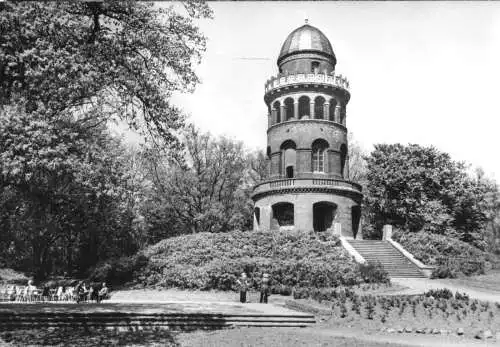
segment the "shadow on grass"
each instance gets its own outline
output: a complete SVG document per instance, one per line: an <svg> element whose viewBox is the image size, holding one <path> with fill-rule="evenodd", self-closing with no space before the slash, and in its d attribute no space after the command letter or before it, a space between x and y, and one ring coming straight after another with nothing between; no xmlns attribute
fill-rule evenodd
<svg viewBox="0 0 500 347"><path fill-rule="evenodd" d="M132 345L147 346L152 344L171 347L180 345L176 340L176 332L165 330L124 331L100 329L87 329L70 327L68 328L59 328L51 330L45 329L26 329L0 333L0 345L3 342L10 343L15 346L69 346L83 347L98 346L127 346Z"/></svg>

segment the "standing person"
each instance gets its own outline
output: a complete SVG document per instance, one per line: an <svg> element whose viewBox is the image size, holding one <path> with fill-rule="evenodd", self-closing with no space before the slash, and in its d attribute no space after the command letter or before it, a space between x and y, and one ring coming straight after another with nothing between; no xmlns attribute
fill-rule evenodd
<svg viewBox="0 0 500 347"><path fill-rule="evenodd" d="M83 294L85 290L83 281L80 281L75 288L76 303L77 302L78 304L81 300L82 301L84 295Z"/></svg>
<svg viewBox="0 0 500 347"><path fill-rule="evenodd" d="M237 282L240 288L240 301L241 303L245 303L246 301L246 296L250 283L245 272L243 272Z"/></svg>
<svg viewBox="0 0 500 347"><path fill-rule="evenodd" d="M270 283L269 274L265 273L264 273L262 278L260 292L260 303L268 303L269 289Z"/></svg>
<svg viewBox="0 0 500 347"><path fill-rule="evenodd" d="M108 298L109 292L109 290L107 286L106 287L106 283L102 283L102 287L99 291L97 297L97 303L98 303L104 299Z"/></svg>

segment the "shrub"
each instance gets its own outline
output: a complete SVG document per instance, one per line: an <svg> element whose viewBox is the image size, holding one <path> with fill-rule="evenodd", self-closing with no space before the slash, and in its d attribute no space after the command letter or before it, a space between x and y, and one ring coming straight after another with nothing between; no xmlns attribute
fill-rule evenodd
<svg viewBox="0 0 500 347"><path fill-rule="evenodd" d="M138 254L133 256L128 257L112 258L98 264L91 272L89 278L91 281L98 282L104 282L115 285L119 285L132 280L134 273L146 266L148 259L143 255Z"/></svg>
<svg viewBox="0 0 500 347"><path fill-rule="evenodd" d="M363 282L360 272L352 258L340 245L337 238L326 235L317 238L305 233L291 231L278 233L264 232L247 232L235 231L227 233L202 233L191 235L185 235L164 240L140 252L148 259L147 265L136 274L136 282L145 286L177 287L183 289L196 289L207 290L212 289L227 290L236 289L235 280L244 271L253 280L252 287L259 288L259 280L264 272L270 273L272 293L291 294L292 288L305 287L327 288L343 285L353 285Z"/></svg>
<svg viewBox="0 0 500 347"><path fill-rule="evenodd" d="M470 298L467 293L461 293L457 291L455 294L455 298L456 300L468 302Z"/></svg>
<svg viewBox="0 0 500 347"><path fill-rule="evenodd" d="M433 270L431 274L431 278L455 278L457 277L457 273L456 269L451 268L448 266L438 266Z"/></svg>
<svg viewBox="0 0 500 347"><path fill-rule="evenodd" d="M365 263L358 264L358 269L364 281L368 283L390 283L390 278L388 272L385 270L380 262L369 262Z"/></svg>
<svg viewBox="0 0 500 347"><path fill-rule="evenodd" d="M445 288L444 289L430 290L424 293L425 296L428 297L433 297L436 299L449 299L453 298L454 295L453 294L449 289Z"/></svg>
<svg viewBox="0 0 500 347"><path fill-rule="evenodd" d="M398 242L418 259L427 265L437 266L432 276L439 278L455 277L461 274L468 275L479 274L483 274L485 269L485 259L486 253L470 245L455 238L441 235L427 233L422 231L414 233L400 231L396 231L393 235L393 239Z"/></svg>

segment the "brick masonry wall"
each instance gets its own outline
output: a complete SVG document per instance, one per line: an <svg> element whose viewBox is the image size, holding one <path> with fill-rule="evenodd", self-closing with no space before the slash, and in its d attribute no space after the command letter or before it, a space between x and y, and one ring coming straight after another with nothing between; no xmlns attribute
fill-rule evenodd
<svg viewBox="0 0 500 347"><path fill-rule="evenodd" d="M305 120L301 121L294 121L280 124L270 129L268 133L268 142L270 149L272 165L271 168L271 177L280 177L280 173L284 174L284 170L280 165L280 148L283 143L288 140L292 140L296 145L297 153L295 169L295 177L342 177L340 151L340 146L344 143L347 147L347 132L345 128L333 122L312 120ZM323 139L328 142L329 146L326 155L326 170L325 174L312 174L312 143L318 139Z"/></svg>
<svg viewBox="0 0 500 347"><path fill-rule="evenodd" d="M318 71L322 73L325 71L330 74L335 68L335 61L332 57L316 53L310 53L296 53L289 56L281 60L279 67L281 72L284 73L288 72L293 73L299 72L300 73L311 73L311 66L312 62L319 62L319 67Z"/></svg>
<svg viewBox="0 0 500 347"><path fill-rule="evenodd" d="M304 231L313 231L313 204L319 202L328 202L335 203L337 207L335 222L341 224L342 228L342 235L348 237L353 236L351 210L353 206L359 206L359 202L348 196L326 193L289 193L287 194L278 194L264 197L255 203L255 207L260 209L260 224L254 218L254 230L268 230L272 229L272 225L277 226L272 221L272 206L277 203L284 202L288 202L294 204L294 229Z"/></svg>

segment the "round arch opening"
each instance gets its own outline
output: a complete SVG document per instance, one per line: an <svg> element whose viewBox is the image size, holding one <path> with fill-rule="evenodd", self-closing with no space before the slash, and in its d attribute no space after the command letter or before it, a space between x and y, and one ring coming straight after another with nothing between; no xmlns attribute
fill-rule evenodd
<svg viewBox="0 0 500 347"><path fill-rule="evenodd" d="M272 207L273 217L277 222L279 226L294 226L294 204L287 202L281 202L273 205Z"/></svg>
<svg viewBox="0 0 500 347"><path fill-rule="evenodd" d="M313 227L315 232L322 232L332 228L337 212L337 204L330 202L322 201L313 204Z"/></svg>

